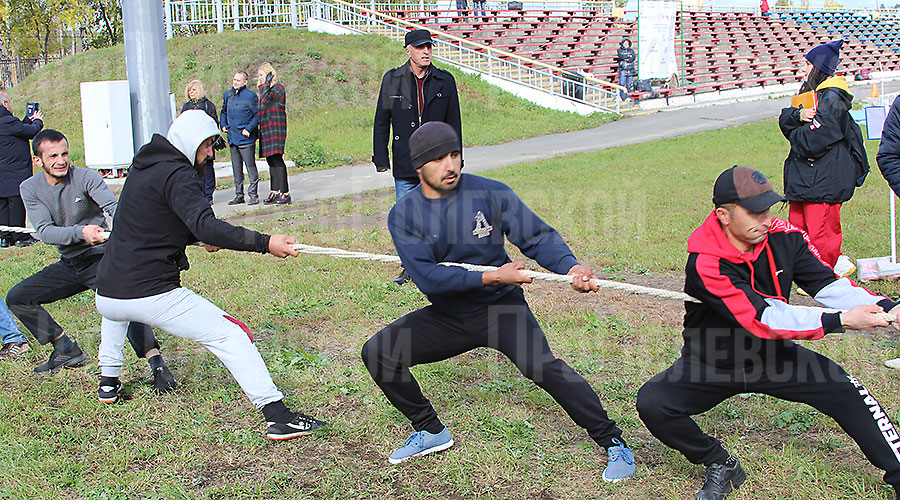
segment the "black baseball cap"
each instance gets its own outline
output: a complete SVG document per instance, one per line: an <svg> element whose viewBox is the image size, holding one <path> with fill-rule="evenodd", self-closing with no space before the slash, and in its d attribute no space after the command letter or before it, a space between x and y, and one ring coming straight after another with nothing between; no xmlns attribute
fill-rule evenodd
<svg viewBox="0 0 900 500"><path fill-rule="evenodd" d="M751 212L756 213L763 212L776 203L786 201L784 197L773 190L772 186L764 174L757 170L746 166L735 166L721 173L714 184L713 202L716 207L726 204L734 203L739 205Z"/></svg>
<svg viewBox="0 0 900 500"><path fill-rule="evenodd" d="M416 29L406 33L405 38L404 47L410 45L417 47L427 44L434 44L430 31L423 29Z"/></svg>

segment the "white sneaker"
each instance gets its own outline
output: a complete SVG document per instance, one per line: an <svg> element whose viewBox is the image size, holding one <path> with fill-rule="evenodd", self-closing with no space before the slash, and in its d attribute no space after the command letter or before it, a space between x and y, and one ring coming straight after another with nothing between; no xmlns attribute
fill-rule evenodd
<svg viewBox="0 0 900 500"><path fill-rule="evenodd" d="M884 361L884 365L889 368L900 370L900 358L895 358L897 359L891 359Z"/></svg>
<svg viewBox="0 0 900 500"><path fill-rule="evenodd" d="M834 267L834 270L837 275L841 277L845 277L856 271L857 268L852 261L847 256L842 254L839 257Z"/></svg>

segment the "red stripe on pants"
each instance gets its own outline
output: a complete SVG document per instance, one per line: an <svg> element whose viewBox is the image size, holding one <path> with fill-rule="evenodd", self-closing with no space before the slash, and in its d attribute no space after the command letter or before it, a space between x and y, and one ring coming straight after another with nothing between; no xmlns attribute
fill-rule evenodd
<svg viewBox="0 0 900 500"><path fill-rule="evenodd" d="M842 236L840 214L841 204L816 203L791 201L789 208L789 222L807 233L811 242L819 252L823 261L832 267L836 264L837 260L841 253Z"/></svg>

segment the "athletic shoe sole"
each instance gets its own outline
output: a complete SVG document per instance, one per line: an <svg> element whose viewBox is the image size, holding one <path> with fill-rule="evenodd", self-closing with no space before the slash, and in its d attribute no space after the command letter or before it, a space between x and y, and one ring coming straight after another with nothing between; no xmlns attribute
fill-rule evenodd
<svg viewBox="0 0 900 500"><path fill-rule="evenodd" d="M63 368L74 368L82 364L86 359L86 354L82 353L81 355L70 359L54 368L49 370L43 370L39 371L36 367L35 369L35 373L40 375L53 374L57 372Z"/></svg>
<svg viewBox="0 0 900 500"><path fill-rule="evenodd" d="M293 433L287 434L273 434L267 433L267 438L271 440L282 441L291 439L307 435L312 434L313 431L305 430L307 431L298 431Z"/></svg>
<svg viewBox="0 0 900 500"><path fill-rule="evenodd" d="M448 442L431 448L424 450L420 452L400 459L388 458L389 463L396 465L402 463L402 462L411 458L423 456L434 453L446 450L454 445L454 442L451 438Z"/></svg>
<svg viewBox="0 0 900 500"><path fill-rule="evenodd" d="M119 397L117 393L116 395L110 398L108 397L106 398L97 396L100 403L111 404L116 403L119 399Z"/></svg>
<svg viewBox="0 0 900 500"><path fill-rule="evenodd" d="M631 476L619 478L609 478L605 475L605 471L601 478L606 482L609 483L616 483L623 480L630 478Z"/></svg>

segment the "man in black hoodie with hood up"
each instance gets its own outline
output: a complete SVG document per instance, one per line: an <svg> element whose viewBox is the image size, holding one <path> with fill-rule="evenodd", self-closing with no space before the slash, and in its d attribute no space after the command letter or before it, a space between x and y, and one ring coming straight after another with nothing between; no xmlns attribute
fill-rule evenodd
<svg viewBox="0 0 900 500"><path fill-rule="evenodd" d="M101 375L98 393L100 401L110 403L117 401L121 385L118 378L123 361L123 348L128 321L138 321L203 344L224 363L254 405L262 411L268 423L267 437L276 440L290 439L311 432L326 424L311 417L290 411L283 403L283 395L275 386L247 326L180 284L180 272L189 268L185 247L200 239L210 252L222 248L271 254L282 258L299 254L291 247L297 240L287 235L267 235L231 225L216 218L202 191L198 170L212 153L212 145L219 134L216 122L201 110L183 112L174 122L165 138L157 134L135 156L119 202L106 252L98 271L97 308L103 317L99 353Z"/></svg>

